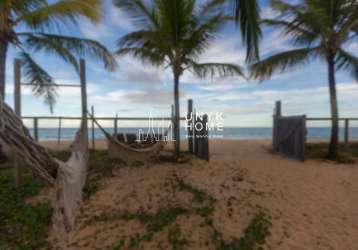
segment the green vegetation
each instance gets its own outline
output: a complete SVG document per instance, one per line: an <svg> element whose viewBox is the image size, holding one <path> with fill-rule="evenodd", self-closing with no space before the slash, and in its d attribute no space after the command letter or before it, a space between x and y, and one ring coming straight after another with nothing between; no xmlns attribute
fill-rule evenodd
<svg viewBox="0 0 358 250"><path fill-rule="evenodd" d="M203 191L195 187L189 183L184 182L184 180L179 178L178 176L175 176L176 181L180 189L183 190L187 191L193 194L195 202L202 203L207 200L210 204L213 204L215 201L215 199L211 196L207 194Z"/></svg>
<svg viewBox="0 0 358 250"><path fill-rule="evenodd" d="M177 206L167 209L160 209L156 214L152 215L144 212L140 212L137 217L144 224L145 224L148 231L153 233L161 231L163 228L169 225L176 220L177 217L185 213L187 213L187 209L184 208L179 206Z"/></svg>
<svg viewBox="0 0 358 250"><path fill-rule="evenodd" d="M184 249L189 243L178 224L172 225L180 215L187 215L194 214L199 215L203 218L206 225L212 233L212 240L218 250L252 250L259 249L265 242L265 238L269 235L269 231L271 224L263 212L256 214L246 229L244 234L240 239L235 239L229 243L223 241L221 233L217 231L214 226L212 217L216 200L213 197L175 175L173 183L182 191L190 192L193 196L193 205L188 207L183 207L179 205L159 210L154 214L147 213L142 211L135 213L130 213L127 211L118 211L110 214L104 213L93 217L90 222L122 220L128 221L135 219L141 222L146 229L144 233L136 233L127 239L121 239L117 245L113 246L114 250L129 248L135 248L139 246L142 241L150 241L156 233L160 232L167 229L167 237L172 250L177 250Z"/></svg>
<svg viewBox="0 0 358 250"><path fill-rule="evenodd" d="M97 192L100 187L100 180L104 178L113 176L113 171L117 168L125 166L125 162L119 159L115 159L110 157L107 150L90 150L89 168L89 172L87 177L87 181L83 191L85 200L90 198L93 194ZM67 161L70 156L71 152L68 150L63 150L59 151L50 151L51 155L63 161Z"/></svg>
<svg viewBox="0 0 358 250"><path fill-rule="evenodd" d="M338 145L338 150L337 157L334 161L338 163L347 164L351 164L355 163L358 158L358 142L353 142L355 143L349 143L348 145L344 144L343 143ZM309 159L326 159L328 160L327 156L328 152L328 143L307 143L306 146L306 158Z"/></svg>
<svg viewBox="0 0 358 250"><path fill-rule="evenodd" d="M29 173L25 173L23 179L23 184L20 190L16 191L13 187L12 171L0 171L0 249L37 249L46 246L47 229L51 222L52 208L49 201L43 201L32 204L27 204L25 200L33 196L37 195L44 186L44 183L38 179L33 177Z"/></svg>
<svg viewBox="0 0 358 250"><path fill-rule="evenodd" d="M257 247L265 243L265 239L269 234L269 229L271 225L270 221L268 220L263 212L259 212L252 220L249 225L245 230L245 234L239 239L235 239L229 243L225 243L222 239L221 234L215 229L211 215L213 214L214 210L214 203L217 201L213 197L207 194L203 191L177 177L176 178L177 182L180 189L185 190L193 194L193 201L201 204L206 203L207 205L197 208L193 208L193 212L205 218L205 223L213 230L212 238L218 250L253 250Z"/></svg>
<svg viewBox="0 0 358 250"><path fill-rule="evenodd" d="M176 206L167 208L164 209L160 209L154 214L147 213L143 211L140 211L136 213L130 213L127 211L121 211L115 212L111 214L106 213L93 217L90 222L95 221L104 221L123 220L127 221L135 219L141 222L145 227L146 231L143 235L138 233L130 237L128 245L131 248L138 246L142 240L150 241L154 235L173 223L180 215L188 213L188 211L186 208L179 206ZM122 249L118 247L123 247L126 242L122 240L112 249Z"/></svg>
<svg viewBox="0 0 358 250"><path fill-rule="evenodd" d="M270 235L269 229L272 225L270 221L269 221L264 213L260 212L253 218L248 226L245 230L244 235L238 239L234 239L231 243L226 243L221 239L221 234L214 229L214 232L212 238L216 245L218 250L250 250L263 249L262 246L265 242L265 238Z"/></svg>
<svg viewBox="0 0 358 250"><path fill-rule="evenodd" d="M125 166L125 162L119 159L115 159L110 157L107 150L90 150L89 171L86 184L83 191L85 199L89 199L92 195L98 191L100 187L100 182L103 178L112 176L115 169Z"/></svg>
<svg viewBox="0 0 358 250"><path fill-rule="evenodd" d="M179 226L178 225L174 225L173 227L168 230L168 240L171 246L172 246L172 250L181 250L185 247L184 246L188 244L187 240L183 237L182 232Z"/></svg>
<svg viewBox="0 0 358 250"><path fill-rule="evenodd" d="M41 190L45 187L45 183L25 170L22 177L22 182L19 192L13 188L14 183L12 169L0 170L0 249L39 249L46 246L46 240L48 227L51 222L52 212L52 208L48 200L35 203L26 203L26 199L38 195ZM84 190L85 198L88 198L99 189L100 180L104 177L112 176L113 172L116 168L124 165L123 161L111 159L106 151L91 151L90 156L90 169L87 183ZM61 160L67 160L70 155L70 151L50 151L51 155Z"/></svg>

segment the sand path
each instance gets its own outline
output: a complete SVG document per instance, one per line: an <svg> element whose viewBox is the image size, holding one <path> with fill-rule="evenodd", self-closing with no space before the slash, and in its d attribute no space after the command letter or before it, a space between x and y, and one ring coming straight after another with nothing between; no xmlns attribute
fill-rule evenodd
<svg viewBox="0 0 358 250"><path fill-rule="evenodd" d="M209 163L199 160L186 164L175 165L167 163L123 168L116 172L113 177L105 181L101 189L85 204L79 217L76 230L71 234L70 249L104 249L117 243L122 239L143 231L143 226L137 221L110 220L105 222L93 219L95 215L111 214L124 210L131 212L141 211L156 212L160 207L177 202L188 203L188 198L183 195L176 195L168 184L175 174L216 198L215 211L213 217L215 227L222 233L225 240L229 241L234 237L240 237L254 214L262 210L267 211L273 225L265 246L266 249L313 249L356 250L358 245L358 165L339 165L326 162L313 161L299 162L268 153L269 143L264 141L224 141L218 140L210 143L212 159ZM210 232L202 224L201 218L197 216L180 216L175 223L179 225L188 241L187 249L216 249L210 241ZM138 248L143 249L168 249L167 231L155 235L150 242L142 242Z"/></svg>

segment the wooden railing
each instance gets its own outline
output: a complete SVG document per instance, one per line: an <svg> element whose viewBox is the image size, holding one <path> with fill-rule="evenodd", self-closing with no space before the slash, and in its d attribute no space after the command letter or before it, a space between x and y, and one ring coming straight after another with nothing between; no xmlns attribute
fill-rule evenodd
<svg viewBox="0 0 358 250"><path fill-rule="evenodd" d="M337 119L340 121L344 121L344 143L347 144L349 143L349 125L350 121L358 121L358 118L353 117L349 118L345 117L346 118L341 118ZM333 118L321 117L308 117L307 116L306 121L331 121L332 119Z"/></svg>
<svg viewBox="0 0 358 250"><path fill-rule="evenodd" d="M344 121L344 143L347 144L349 143L349 125L350 121L358 121L358 117L344 117L337 119L340 121ZM333 118L327 117L306 117L306 121L331 121L332 119ZM282 111L282 107L281 101L276 101L275 105L274 114L275 115L277 111L281 116Z"/></svg>
<svg viewBox="0 0 358 250"><path fill-rule="evenodd" d="M169 121L173 119L170 117L117 117L119 116L113 117L109 117L101 116L103 117L88 118L88 121L91 122L91 134L92 146L94 149L95 143L95 128L94 119L98 121L113 121L114 134L118 132L118 125L119 121L147 121L150 119L153 121ZM23 116L22 119L25 120L33 120L33 135L35 140L39 142L39 120L58 120L58 128L57 126L58 131L57 140L59 144L61 142L62 122L64 120L72 120L72 121L76 120L81 121L82 117L66 116ZM181 117L180 120L186 120L186 117Z"/></svg>

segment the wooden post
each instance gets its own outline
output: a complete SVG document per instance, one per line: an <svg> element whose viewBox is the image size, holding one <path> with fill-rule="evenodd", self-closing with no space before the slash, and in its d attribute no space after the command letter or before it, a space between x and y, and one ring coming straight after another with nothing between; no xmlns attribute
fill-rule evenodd
<svg viewBox="0 0 358 250"><path fill-rule="evenodd" d="M187 117L188 125L187 123L188 135L188 151L191 153L193 153L194 149L193 151L193 101L194 100L190 99L188 101L188 112Z"/></svg>
<svg viewBox="0 0 358 250"><path fill-rule="evenodd" d="M114 120L114 134L118 134L118 114L116 114L116 116Z"/></svg>
<svg viewBox="0 0 358 250"><path fill-rule="evenodd" d="M199 121L199 119L196 114L196 110L194 108L193 128L193 139L194 137L193 144L194 144L193 147L194 154L197 155L198 153L199 138L200 134L197 130L197 124Z"/></svg>
<svg viewBox="0 0 358 250"><path fill-rule="evenodd" d="M281 106L281 101L276 101L274 113L273 118L273 122L272 143L273 149L276 153L278 149L277 134L278 129L277 126L277 120L281 117L282 113Z"/></svg>
<svg viewBox="0 0 358 250"><path fill-rule="evenodd" d="M174 141L175 141L176 137L175 139L175 127L174 129L175 122L174 120L175 116L174 105L171 105L171 140Z"/></svg>
<svg viewBox="0 0 358 250"><path fill-rule="evenodd" d="M205 114L202 119L203 125L202 141L202 153L201 157L206 160L209 161L209 135L207 123L208 123L208 116L209 115Z"/></svg>
<svg viewBox="0 0 358 250"><path fill-rule="evenodd" d="M35 117L33 120L33 124L34 136L35 141L37 142L39 141L38 130L38 118Z"/></svg>
<svg viewBox="0 0 358 250"><path fill-rule="evenodd" d="M280 117L282 114L282 108L281 101L276 101L275 111L275 115L278 117Z"/></svg>
<svg viewBox="0 0 358 250"><path fill-rule="evenodd" d="M94 116L95 118L94 108L95 107L91 106L92 122L91 126L92 136L91 135L92 143L92 149L95 149L95 131Z"/></svg>
<svg viewBox="0 0 358 250"><path fill-rule="evenodd" d="M345 144L347 144L348 146L349 140L349 119L345 119L345 123L344 138Z"/></svg>
<svg viewBox="0 0 358 250"><path fill-rule="evenodd" d="M14 104L15 112L18 117L21 117L21 63L19 59L15 59L14 62ZM19 158L15 157L14 162L14 184L16 189L19 190L21 183L21 163Z"/></svg>
<svg viewBox="0 0 358 250"><path fill-rule="evenodd" d="M57 141L59 145L61 141L61 131L62 121L62 117L59 117L59 121L58 132L58 140Z"/></svg>
<svg viewBox="0 0 358 250"><path fill-rule="evenodd" d="M15 112L20 118L21 116L21 63L19 59L15 59L14 62L14 75L15 79L14 84L14 92L15 96L14 103Z"/></svg>
<svg viewBox="0 0 358 250"><path fill-rule="evenodd" d="M87 100L86 83L86 66L85 61L84 59L80 59L80 73L81 91L81 96L82 114L82 118L87 118Z"/></svg>
<svg viewBox="0 0 358 250"><path fill-rule="evenodd" d="M80 74L81 92L81 97L82 115L82 119L84 123L84 126L88 127L87 110L87 97L86 78L86 66L85 61L84 59L80 59ZM87 148L88 146L88 139L87 141ZM89 130L85 129L86 132Z"/></svg>

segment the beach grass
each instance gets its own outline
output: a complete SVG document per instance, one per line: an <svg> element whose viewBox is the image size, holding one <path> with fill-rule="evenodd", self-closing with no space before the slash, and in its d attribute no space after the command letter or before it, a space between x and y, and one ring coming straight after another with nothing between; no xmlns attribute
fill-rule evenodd
<svg viewBox="0 0 358 250"><path fill-rule="evenodd" d="M358 142L352 142L348 144L340 143L338 146L338 156L335 162L345 164L352 164L356 162L358 158ZM314 159L327 160L327 159L329 144L324 142L307 143L306 146L306 159Z"/></svg>
<svg viewBox="0 0 358 250"><path fill-rule="evenodd" d="M52 209L49 200L44 200L33 203L28 203L26 200L37 195L46 184L40 180L27 172L23 173L22 184L19 190L15 190L14 185L13 177L11 169L1 170L0 174L0 249L39 249L46 246L46 240L48 227L51 223Z"/></svg>
<svg viewBox="0 0 358 250"><path fill-rule="evenodd" d="M49 201L45 199L32 203L27 202L27 200L38 195L42 189L46 187L46 183L32 174L25 168L22 174L20 189L17 191L14 187L13 173L10 161L2 165L0 173L0 249L39 249L47 245L46 241L48 228L50 224L53 210ZM89 199L100 187L100 182L102 178L112 176L114 169L125 165L123 161L110 158L107 151L98 151L92 150L90 153L90 165L89 169L88 180L84 189L84 198ZM62 151L49 151L52 156L64 161L68 159L70 155L70 150L64 150Z"/></svg>
<svg viewBox="0 0 358 250"><path fill-rule="evenodd" d="M125 167L126 163L120 159L115 159L110 157L107 150L90 150L89 166L89 170L86 184L83 191L84 193L84 199L87 200L95 193L100 189L100 181L104 178L112 177L115 169L121 167ZM71 153L70 150L51 150L50 153L52 156L57 158L63 161L65 161L69 158Z"/></svg>
<svg viewBox="0 0 358 250"><path fill-rule="evenodd" d="M247 250L260 249L265 242L266 237L270 235L270 229L272 225L268 218L264 212L259 212L253 216L249 224L241 237L235 238L230 242L224 241L222 234L215 226L213 216L215 209L215 204L217 200L209 194L181 178L175 176L171 183L182 192L192 194L192 204L188 206L180 203L165 208L161 208L155 213L149 213L144 211L140 211L133 213L126 211L115 211L94 216L89 222L90 224L101 221L106 222L117 220L129 221L132 220L137 220L142 224L145 229L144 233L135 233L128 238L123 238L111 248L114 249L131 249L138 248L143 241L150 241L156 234L161 232L166 233L170 249L178 250L183 249L190 243L186 237L187 233L177 222L178 218L183 215L199 215L202 219L204 223L211 235L211 240L216 250L223 250L227 249L238 250Z"/></svg>

